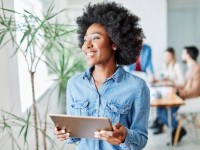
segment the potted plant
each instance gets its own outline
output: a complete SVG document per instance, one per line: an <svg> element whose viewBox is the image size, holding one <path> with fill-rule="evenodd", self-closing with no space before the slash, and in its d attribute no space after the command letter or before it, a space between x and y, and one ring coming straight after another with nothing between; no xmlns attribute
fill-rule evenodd
<svg viewBox="0 0 200 150"><path fill-rule="evenodd" d="M61 98L61 93L66 90L66 82L69 78L71 76L78 71L83 70L84 66L81 59L75 55L73 55L73 49L74 47L70 41L65 40L70 38L68 37L77 30L72 27L58 23L55 18L61 13L65 12L65 9L55 13L53 11L53 5L52 3L46 12L41 19L33 13L26 10L22 13L17 12L13 10L7 9L3 7L1 10L3 14L0 18L0 22L1 26L0 31L0 46L4 46L6 44L12 43L15 50L13 54L14 55L19 52L23 55L27 65L30 78L32 93L32 110L28 111L25 119L9 112L3 111L2 120L0 124L4 130L6 129L10 134L18 148L20 148L13 136L11 130L12 124L19 125L19 135L24 134L24 142L26 143L27 139L28 131L30 127L34 127L35 137L35 149L38 150L39 148L39 137L38 132L40 131L43 136L44 149L47 150L46 141L47 137L53 144L53 140L46 134L47 125L47 121L48 105L46 107L44 122L39 121L43 123L42 127L38 125L38 121L40 115L37 109L37 104L35 96L35 80L34 82L35 73L37 73L37 67L40 62L45 62L49 68L50 72L57 75L56 78L57 83L56 84L52 91L58 87L59 99ZM22 21L18 23L14 20L14 15L19 15ZM22 36L17 41L16 36L16 32L20 32ZM7 12L14 14L8 17L6 15ZM6 36L10 36L10 39L5 41ZM31 121L31 113L33 117L33 124ZM77 57L75 62L72 56ZM11 118L15 120L10 122ZM9 115L9 119L5 117ZM43 42L40 42L42 38ZM45 60L43 59L45 55Z"/></svg>

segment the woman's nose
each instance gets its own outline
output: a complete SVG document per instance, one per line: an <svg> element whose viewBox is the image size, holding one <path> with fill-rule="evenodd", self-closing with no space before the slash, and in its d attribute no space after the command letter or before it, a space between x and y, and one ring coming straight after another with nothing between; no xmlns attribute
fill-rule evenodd
<svg viewBox="0 0 200 150"><path fill-rule="evenodd" d="M85 48L85 50L93 47L93 45L91 41L90 40L86 40L83 44L82 47L83 51Z"/></svg>
<svg viewBox="0 0 200 150"><path fill-rule="evenodd" d="M90 48L94 46L90 43L88 43L87 46L87 48Z"/></svg>

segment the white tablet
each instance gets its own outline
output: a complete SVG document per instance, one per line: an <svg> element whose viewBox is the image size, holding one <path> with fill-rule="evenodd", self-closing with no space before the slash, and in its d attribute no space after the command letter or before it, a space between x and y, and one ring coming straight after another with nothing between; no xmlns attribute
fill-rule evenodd
<svg viewBox="0 0 200 150"><path fill-rule="evenodd" d="M83 138L95 138L94 135L94 133L95 131L106 130L112 131L113 130L109 118L100 117L82 116L74 116L66 115L54 114L50 114L50 116L54 123L58 128L59 129L65 129L65 131L70 133L70 137Z"/></svg>

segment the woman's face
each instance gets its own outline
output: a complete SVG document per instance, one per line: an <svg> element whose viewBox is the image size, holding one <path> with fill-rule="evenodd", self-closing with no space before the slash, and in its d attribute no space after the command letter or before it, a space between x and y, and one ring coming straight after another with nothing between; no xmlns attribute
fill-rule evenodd
<svg viewBox="0 0 200 150"><path fill-rule="evenodd" d="M114 54L115 56L115 50L113 50L114 46L111 42L103 25L102 25L98 23L95 23L88 27L85 37L84 35L84 44L82 45L82 49L86 57L87 61L87 63L91 66L98 65L102 65L107 64L110 62L116 61L115 60Z"/></svg>
<svg viewBox="0 0 200 150"><path fill-rule="evenodd" d="M173 61L174 61L174 59L173 54L167 51L165 53L165 60L167 64L168 64Z"/></svg>

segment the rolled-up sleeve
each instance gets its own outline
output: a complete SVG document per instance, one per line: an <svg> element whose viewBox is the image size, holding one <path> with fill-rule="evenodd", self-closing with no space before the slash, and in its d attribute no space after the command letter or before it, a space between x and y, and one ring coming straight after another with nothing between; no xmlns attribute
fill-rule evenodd
<svg viewBox="0 0 200 150"><path fill-rule="evenodd" d="M143 82L140 87L137 95L132 106L131 113L132 117L132 121L130 127L131 128L126 128L127 130L127 134L124 143L120 144L120 147L124 150L139 150L143 149L146 145L148 138L148 122L150 106L150 94L149 89L146 84L147 83Z"/></svg>

